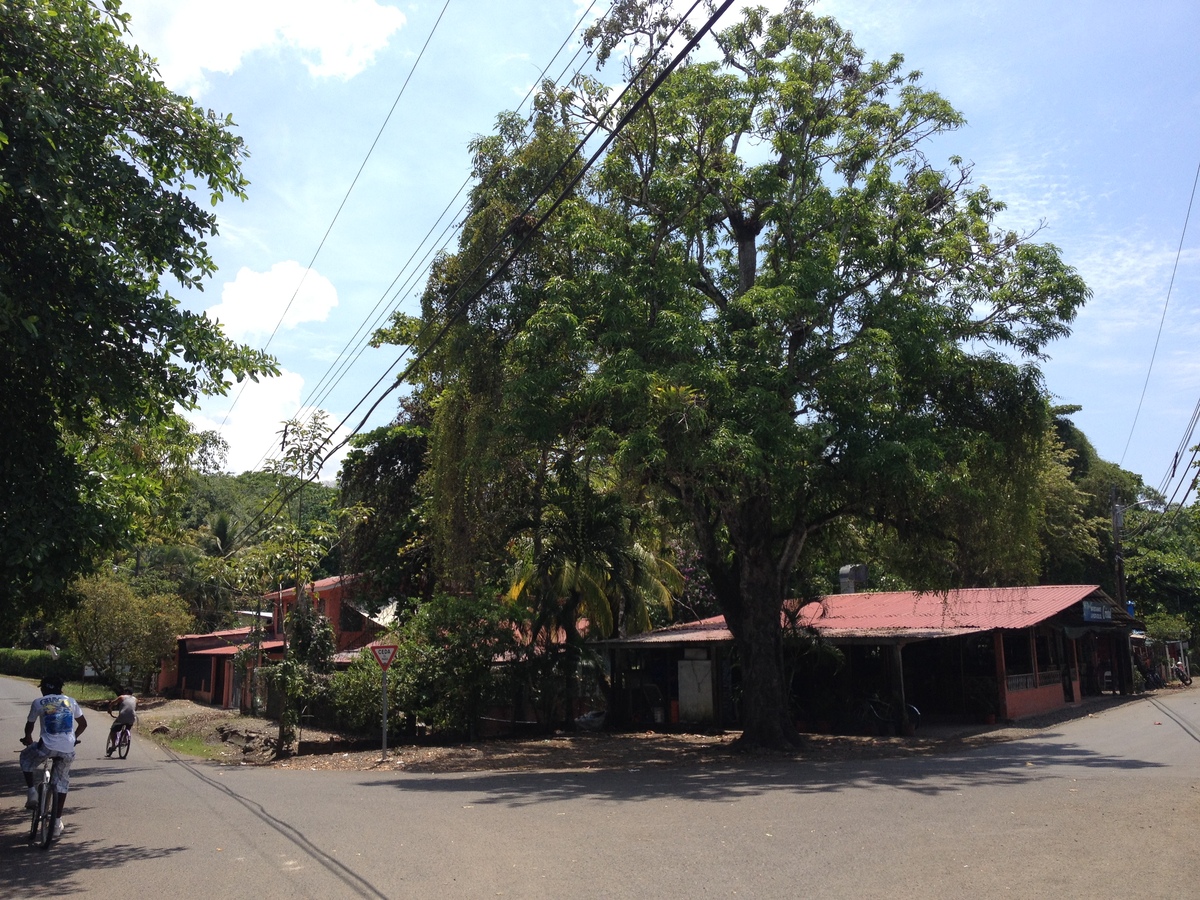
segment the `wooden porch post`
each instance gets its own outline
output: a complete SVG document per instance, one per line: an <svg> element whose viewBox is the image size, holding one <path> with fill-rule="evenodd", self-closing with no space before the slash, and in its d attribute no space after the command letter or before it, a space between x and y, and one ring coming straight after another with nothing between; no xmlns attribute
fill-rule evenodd
<svg viewBox="0 0 1200 900"><path fill-rule="evenodd" d="M1071 659L1069 677L1071 677L1075 705L1079 705L1082 701L1082 674L1079 662L1078 640L1070 637L1069 641L1071 649Z"/></svg>
<svg viewBox="0 0 1200 900"><path fill-rule="evenodd" d="M1009 717L1008 713L1007 678L1004 649L1003 631L998 629L993 632L996 663L997 689L999 704L999 718L1006 721Z"/></svg>
<svg viewBox="0 0 1200 900"><path fill-rule="evenodd" d="M902 654L902 643L898 641L892 645L892 662L895 674L895 681L900 723L903 732L907 734L912 730L908 715L904 680Z"/></svg>

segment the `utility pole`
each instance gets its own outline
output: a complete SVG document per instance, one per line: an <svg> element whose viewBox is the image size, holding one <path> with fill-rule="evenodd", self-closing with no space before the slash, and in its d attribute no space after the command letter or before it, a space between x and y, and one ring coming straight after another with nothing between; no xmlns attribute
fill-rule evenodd
<svg viewBox="0 0 1200 900"><path fill-rule="evenodd" d="M1112 518L1114 554L1114 565L1116 599L1121 609L1127 611L1127 604L1125 574L1123 556L1122 533L1124 525L1124 514L1126 510L1148 504L1159 502L1153 499L1147 499L1124 505L1120 505L1117 501L1117 488L1114 484L1111 490Z"/></svg>
<svg viewBox="0 0 1200 900"><path fill-rule="evenodd" d="M1114 554L1115 584L1116 599L1122 611L1127 611L1127 605L1125 587L1125 575L1123 561L1123 552L1121 538L1121 534L1123 527L1123 516L1125 508L1117 503L1117 488L1115 484L1111 490L1112 518Z"/></svg>

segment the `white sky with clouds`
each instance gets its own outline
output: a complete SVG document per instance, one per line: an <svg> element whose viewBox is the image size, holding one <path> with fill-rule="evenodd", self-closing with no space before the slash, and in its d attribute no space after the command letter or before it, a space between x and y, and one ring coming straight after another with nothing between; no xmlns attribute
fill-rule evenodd
<svg viewBox="0 0 1200 900"><path fill-rule="evenodd" d="M395 361L396 349L367 350L330 391L308 396L356 332L397 301L413 309L422 283L409 261L470 170L467 141L490 130L498 112L515 106L554 54L584 7L576 0L453 1L311 271L304 272L445 2L423 4L370 0L136 0L126 3L135 41L158 59L168 83L235 121L248 146L249 200L220 206L221 234L210 242L220 270L204 292L182 297L190 308L209 310L239 339L262 345L293 293L297 297L269 347L287 374L243 390L222 430L232 445L229 465L235 472L255 465L276 446L281 423L306 404L319 405L340 421ZM967 127L930 145L934 161L957 154L974 163L976 178L1009 204L1005 224L1019 231L1042 227L1038 239L1056 244L1095 291L1069 338L1052 346L1044 371L1058 402L1083 405L1075 419L1106 459L1121 460L1147 372L1200 156L1200 4L1187 0L1136 4L1106 0L987 4L962 0L823 0L818 7L848 26L871 58L898 52L966 116ZM1200 212L1193 212L1144 406L1123 464L1156 486L1162 481L1200 395L1200 362L1193 351L1200 333ZM234 395L209 401L195 420L202 428L222 425ZM396 410L389 397L369 424L384 424ZM549 68L557 76L570 51Z"/></svg>

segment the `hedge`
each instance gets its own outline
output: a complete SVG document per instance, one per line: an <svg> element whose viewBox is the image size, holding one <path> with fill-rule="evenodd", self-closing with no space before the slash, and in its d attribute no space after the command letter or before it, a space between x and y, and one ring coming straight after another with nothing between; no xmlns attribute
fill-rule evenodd
<svg viewBox="0 0 1200 900"><path fill-rule="evenodd" d="M39 679L48 675L56 675L65 680L81 680L83 669L82 660L68 652L61 652L56 660L48 650L22 650L7 648L0 648L0 675L8 675L33 679Z"/></svg>

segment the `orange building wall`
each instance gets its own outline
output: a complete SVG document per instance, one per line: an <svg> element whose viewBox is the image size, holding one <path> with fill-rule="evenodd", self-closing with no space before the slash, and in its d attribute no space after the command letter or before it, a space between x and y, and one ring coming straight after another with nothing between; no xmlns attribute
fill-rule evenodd
<svg viewBox="0 0 1200 900"><path fill-rule="evenodd" d="M1066 706L1062 684L1057 683L1041 687L1018 691L1008 691L1007 696L1007 717L1011 719L1019 719L1056 710Z"/></svg>

